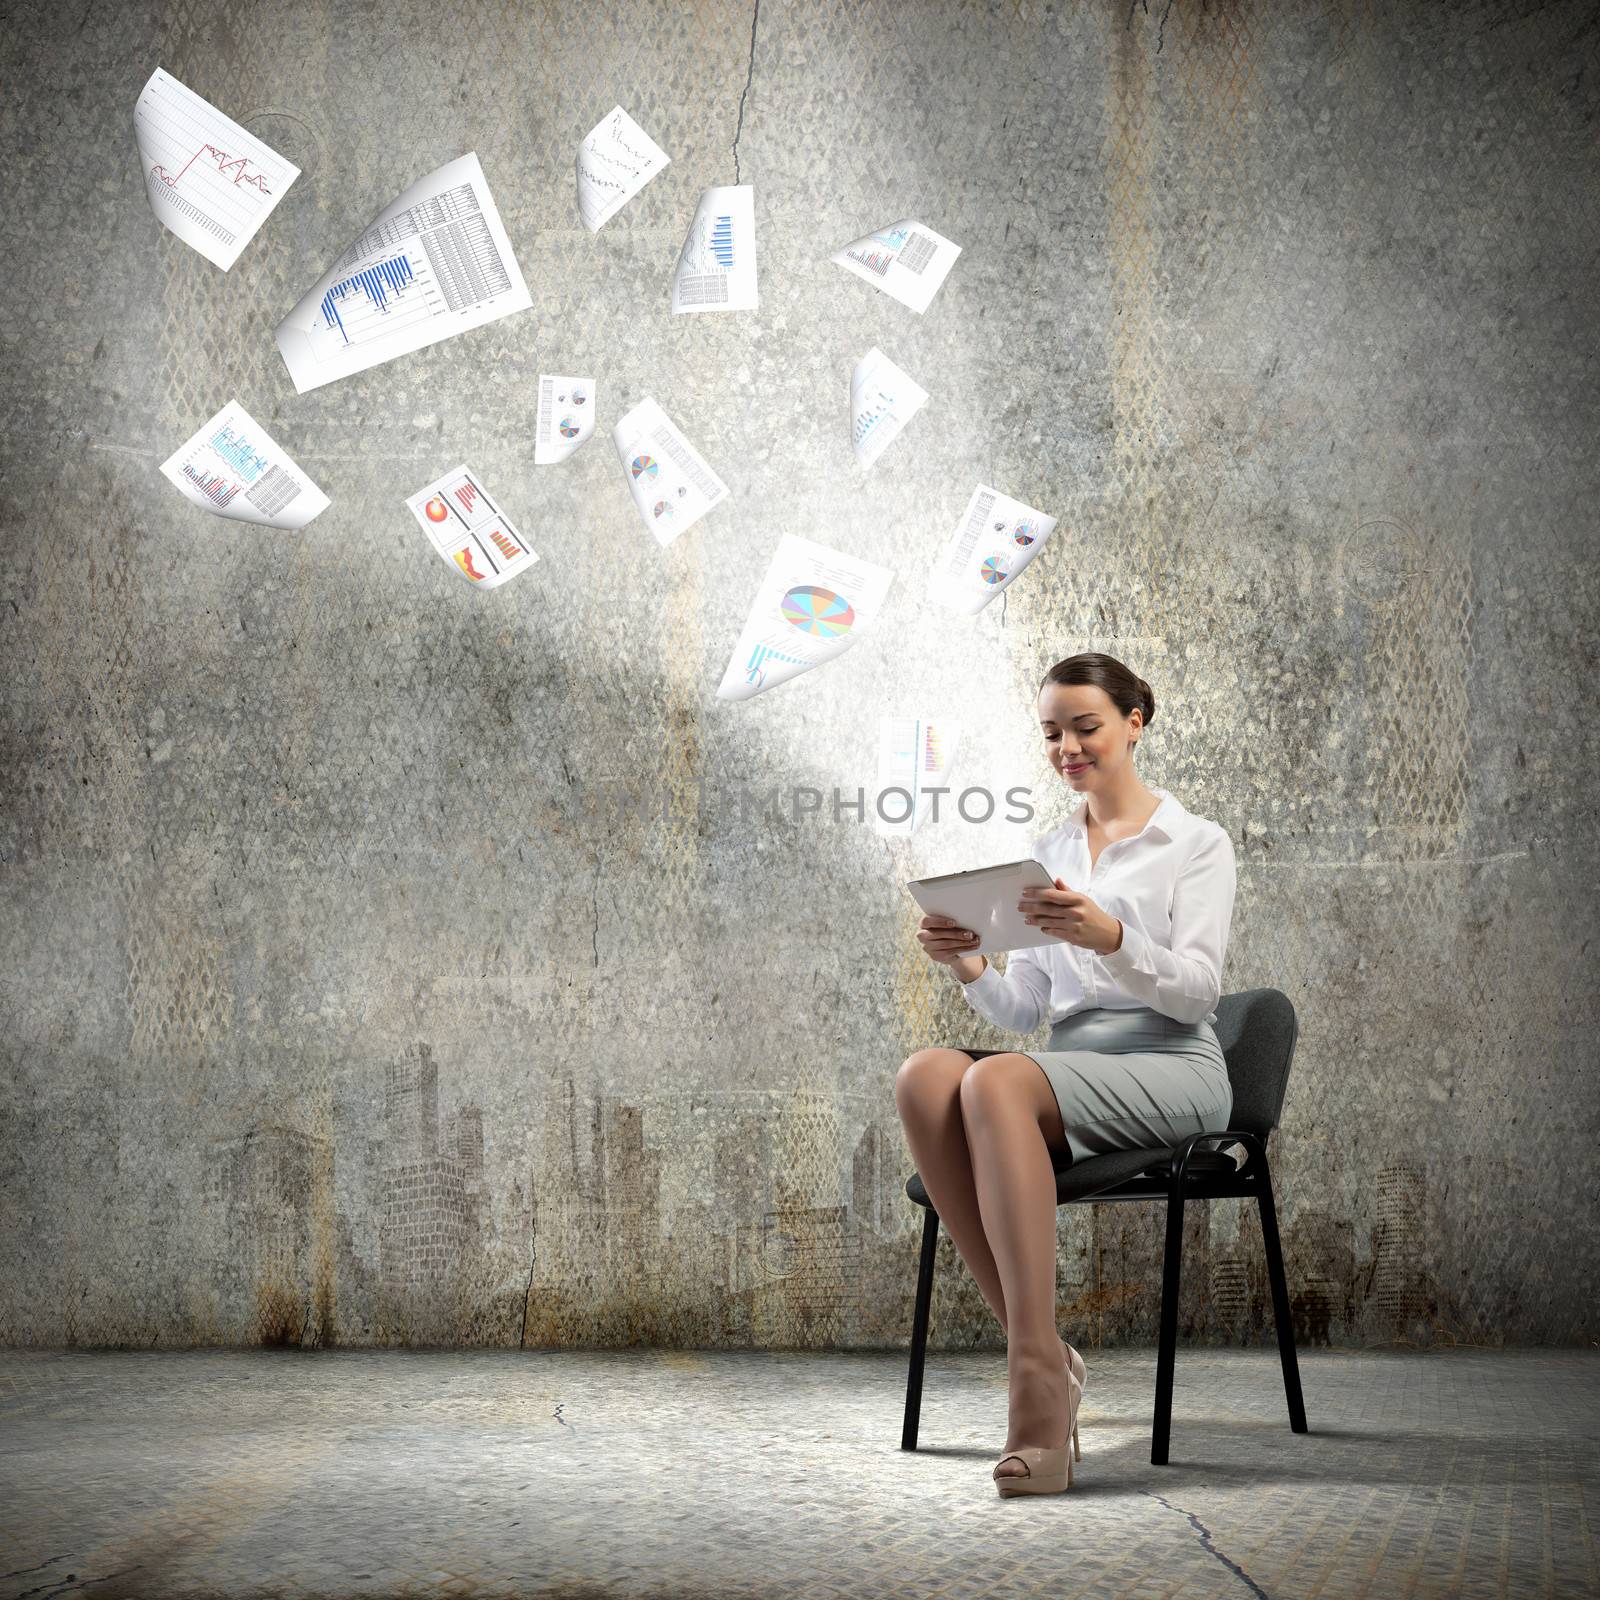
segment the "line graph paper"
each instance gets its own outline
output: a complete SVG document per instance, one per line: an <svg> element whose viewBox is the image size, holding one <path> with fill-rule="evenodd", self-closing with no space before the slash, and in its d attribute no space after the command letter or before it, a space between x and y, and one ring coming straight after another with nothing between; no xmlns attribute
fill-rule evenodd
<svg viewBox="0 0 1600 1600"><path fill-rule="evenodd" d="M577 154L577 194L581 220L594 233L671 160L619 104L583 139Z"/></svg>
<svg viewBox="0 0 1600 1600"><path fill-rule="evenodd" d="M144 86L135 109L135 129L145 181L154 212L166 227L227 271L299 174L300 170L159 67Z"/></svg>

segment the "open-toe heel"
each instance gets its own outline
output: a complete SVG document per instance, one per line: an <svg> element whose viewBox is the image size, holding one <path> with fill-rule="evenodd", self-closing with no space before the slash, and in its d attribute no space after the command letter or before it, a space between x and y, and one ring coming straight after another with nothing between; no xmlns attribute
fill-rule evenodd
<svg viewBox="0 0 1600 1600"><path fill-rule="evenodd" d="M1071 1451L1068 1444L1056 1449L1026 1446L1010 1452L996 1464L995 1480L998 1493L1003 1497L1026 1494L1062 1493L1071 1483ZM1013 1459L1021 1461L1026 1469L1026 1473L999 1473L1000 1466Z"/></svg>
<svg viewBox="0 0 1600 1600"><path fill-rule="evenodd" d="M1073 1459L1078 1409L1081 1402L1082 1388L1068 1363L1067 1371L1069 1402L1069 1438L1060 1448L1026 1446L1007 1452L996 1465L994 1477L998 1493L1003 1497L1025 1494L1061 1493L1074 1484ZM1020 1460L1026 1469L1025 1473L1000 1473L999 1467L1012 1459Z"/></svg>

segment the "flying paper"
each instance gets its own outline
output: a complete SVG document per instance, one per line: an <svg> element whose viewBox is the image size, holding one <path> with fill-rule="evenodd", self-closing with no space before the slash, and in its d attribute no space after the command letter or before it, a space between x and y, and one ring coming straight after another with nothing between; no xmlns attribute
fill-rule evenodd
<svg viewBox="0 0 1600 1600"><path fill-rule="evenodd" d="M594 428L596 412L596 385L592 378L540 374L535 447L535 464L551 464L563 460L589 438Z"/></svg>
<svg viewBox="0 0 1600 1600"><path fill-rule="evenodd" d="M484 489L478 477L463 464L410 497L406 503L442 558L456 567L469 582L484 588L493 588L526 570L539 559Z"/></svg>
<svg viewBox="0 0 1600 1600"><path fill-rule="evenodd" d="M980 485L974 492L963 517L929 581L929 594L938 602L969 615L979 612L998 594L1008 587L1040 550L1056 526L1056 519L1014 500L992 488Z"/></svg>
<svg viewBox="0 0 1600 1600"><path fill-rule="evenodd" d="M237 401L230 401L160 467L162 472L191 501L224 518L282 529L302 529L331 502Z"/></svg>
<svg viewBox="0 0 1600 1600"><path fill-rule="evenodd" d="M135 111L135 131L145 183L155 213L163 225L222 269L229 269L301 171L159 67L142 89Z"/></svg>
<svg viewBox="0 0 1600 1600"><path fill-rule="evenodd" d="M888 445L928 399L927 393L878 349L873 347L856 365L851 382L851 421L852 441L858 461L865 468L870 468Z"/></svg>
<svg viewBox="0 0 1600 1600"><path fill-rule="evenodd" d="M642 519L663 548L727 496L727 487L651 397L644 398L613 427L613 440L627 474L630 491Z"/></svg>
<svg viewBox="0 0 1600 1600"><path fill-rule="evenodd" d="M946 787L960 735L960 725L941 718L932 721L915 717L891 716L880 718L878 765L878 799L875 809L875 830L881 835L908 835L936 809L938 800L946 797L929 792ZM949 800L951 810L955 809L954 799Z"/></svg>
<svg viewBox="0 0 1600 1600"><path fill-rule="evenodd" d="M274 336L298 391L304 392L529 307L531 300L475 152L445 165L412 186L388 206L279 325Z"/></svg>
<svg viewBox="0 0 1600 1600"><path fill-rule="evenodd" d="M892 296L919 314L925 311L962 249L919 222L903 221L845 247L831 257L832 261Z"/></svg>
<svg viewBox="0 0 1600 1600"><path fill-rule="evenodd" d="M718 697L742 701L828 661L850 648L875 619L894 577L892 571L793 535L783 536L717 691Z"/></svg>
<svg viewBox="0 0 1600 1600"><path fill-rule="evenodd" d="M588 134L579 147L576 164L578 204L581 220L594 233L671 160L649 137L619 104Z"/></svg>
<svg viewBox="0 0 1600 1600"><path fill-rule="evenodd" d="M752 185L710 187L702 196L678 260L672 294L673 313L721 310L754 310L758 303Z"/></svg>

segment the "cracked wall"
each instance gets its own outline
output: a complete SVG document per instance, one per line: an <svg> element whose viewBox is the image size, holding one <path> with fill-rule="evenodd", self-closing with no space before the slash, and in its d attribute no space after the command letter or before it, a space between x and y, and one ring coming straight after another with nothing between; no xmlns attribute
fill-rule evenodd
<svg viewBox="0 0 1600 1600"><path fill-rule="evenodd" d="M1092 645L1129 659L1157 691L1144 774L1230 829L1241 871L1226 986L1284 988L1301 1011L1300 1048L1273 1154L1298 1333L1307 1341L1589 1341L1597 1232L1586 1173L1597 1130L1594 872L1596 21L1585 5L1135 4L400 5L236 7L21 7L7 32L4 445L6 629L0 1343L901 1344L909 1335L919 1222L891 1087L900 1060L932 1042L1004 1046L918 953L904 878L1018 855L1064 808L1031 726L1033 689L1052 660ZM351 235L410 180L475 148L534 296L533 311L299 397L270 330ZM131 107L157 63L280 148L304 174L227 275L155 225L136 170ZM880 627L838 663L743 704L713 692L776 540L789 531L854 550L897 573ZM538 372L595 372L606 417L653 393L729 482L733 500L663 552L644 536L603 436L557 469L530 464ZM793 790L873 792L880 713L958 718L960 785L1032 788L1035 823L941 821L903 842L794 808ZM233 395L269 427L334 500L305 534L265 534L209 520L173 495L157 463ZM1060 1322L1094 1342L1154 1339L1161 1254L1158 1210L1107 1205L1060 1215ZM979 479L1059 515L1058 535L1004 600L967 622L925 604L922 577ZM544 559L508 589L470 594L418 538L403 497L461 459L482 472ZM670 270L697 195L736 173L756 187L761 312L672 319ZM1188 1217L1185 1338L1262 1340L1269 1307L1256 1218L1225 1202ZM830 249L900 216L921 216L965 251L921 319L829 266ZM620 100L674 160L598 237L580 227L571 190L574 142ZM868 480L850 459L845 403L851 363L877 343L934 396ZM944 1241L933 1344L997 1343L998 1328Z"/></svg>

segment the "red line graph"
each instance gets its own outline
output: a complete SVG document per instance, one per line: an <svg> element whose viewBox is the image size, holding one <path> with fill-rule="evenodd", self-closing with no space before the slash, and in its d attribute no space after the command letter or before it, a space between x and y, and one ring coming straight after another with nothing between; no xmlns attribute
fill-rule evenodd
<svg viewBox="0 0 1600 1600"><path fill-rule="evenodd" d="M236 187L242 185L256 187L263 196L271 196L262 173L246 174L249 159L244 157L234 158L214 145L206 144L201 146L178 173L174 176L159 164L152 167L152 173L170 187L175 187L192 165L203 156L213 158L219 176L231 179Z"/></svg>

